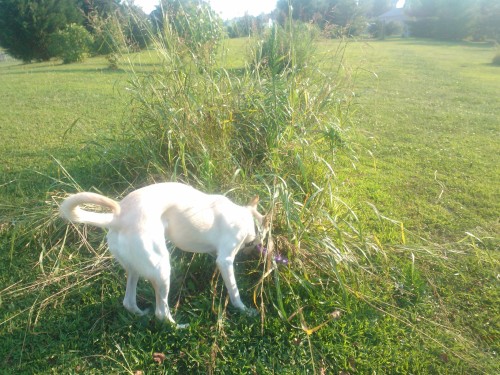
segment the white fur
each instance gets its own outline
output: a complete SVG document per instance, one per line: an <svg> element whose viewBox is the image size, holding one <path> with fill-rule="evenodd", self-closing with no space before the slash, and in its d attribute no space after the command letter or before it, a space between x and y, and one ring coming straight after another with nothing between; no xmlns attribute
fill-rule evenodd
<svg viewBox="0 0 500 375"><path fill-rule="evenodd" d="M143 315L145 311L140 310L136 302L136 288L139 277L147 278L155 288L156 302L155 316L160 320L166 319L175 324L168 307L168 296L170 284L170 255L166 245L166 240L184 251L213 254L226 286L233 305L243 311L249 311L241 301L234 274L233 262L238 250L245 244L259 240L255 230L254 218L262 226L263 217L256 209L258 197L245 207L237 205L224 196L206 194L186 185L178 183L162 183L150 185L132 192L119 203L102 195L86 192L73 195L63 201L60 208L61 216L73 222L85 223L108 229L107 239L110 250L127 272L127 284L123 304L126 309L134 313ZM112 213L99 213L87 211L80 208L81 204L93 204L109 208Z"/></svg>

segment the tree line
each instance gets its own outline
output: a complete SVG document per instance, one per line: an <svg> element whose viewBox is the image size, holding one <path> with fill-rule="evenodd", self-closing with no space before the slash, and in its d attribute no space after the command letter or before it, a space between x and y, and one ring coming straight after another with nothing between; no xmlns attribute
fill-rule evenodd
<svg viewBox="0 0 500 375"><path fill-rule="evenodd" d="M54 57L60 57L66 62L78 61L86 54L101 54L112 56L117 45L125 45L130 49L141 49L147 47L152 33L161 33L165 26L173 27L185 40L198 43L200 39L210 39L214 33L226 32L229 37L240 37L262 32L272 23L284 24L291 19L315 25L327 37L363 35L367 33L377 35L377 17L396 6L396 0L278 0L274 12L257 16L247 15L224 23L205 0L161 0L155 10L148 16L131 0L0 0L0 45L13 57L27 62L47 60ZM500 41L500 2L493 0L406 0L404 10L411 36L453 40L472 38L476 40L489 39ZM203 27L192 28L193 22L202 23Z"/></svg>
<svg viewBox="0 0 500 375"><path fill-rule="evenodd" d="M249 36L253 31L261 29L271 18L281 24L290 17L296 20L317 25L326 36L376 34L377 30L376 25L378 16L396 7L398 0L278 0L276 8L271 14L254 17L247 15L241 18L227 23L229 36ZM467 38L478 40L490 39L500 42L500 1L496 0L406 0L403 10L410 35L417 37L447 40L461 40Z"/></svg>
<svg viewBox="0 0 500 375"><path fill-rule="evenodd" d="M408 22L412 35L416 37L431 38L447 40L462 40L466 38L471 38L475 40L481 40L490 39L500 42L500 1L494 0L407 0L406 12L410 18Z"/></svg>

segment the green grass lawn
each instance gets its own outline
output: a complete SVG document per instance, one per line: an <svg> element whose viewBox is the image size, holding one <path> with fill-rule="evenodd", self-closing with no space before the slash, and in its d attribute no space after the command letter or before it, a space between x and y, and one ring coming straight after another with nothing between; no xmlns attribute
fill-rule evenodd
<svg viewBox="0 0 500 375"><path fill-rule="evenodd" d="M382 209L384 214L398 219L421 236L441 242L460 240L466 232L491 235L498 232L498 214L500 210L499 187L498 139L500 106L498 100L500 81L499 68L490 64L493 52L490 46L446 44L410 40L369 43L355 43L347 60L365 70L356 71L359 109L356 124L366 137L360 143L372 154L364 159L364 164L371 167L362 169L367 175L363 183L367 198Z"/></svg>
<svg viewBox="0 0 500 375"><path fill-rule="evenodd" d="M85 159L91 144L103 144L102 139L118 129L124 106L123 87L117 88L122 74L107 70L103 59L93 59L84 64L62 65L55 63L45 63L22 65L9 63L1 65L1 87L3 102L0 108L0 132L2 141L0 145L0 177L3 181L0 194L5 202L23 204L23 198L25 194L43 197L50 183L43 175L54 175L54 158L68 162L75 159L77 163Z"/></svg>
<svg viewBox="0 0 500 375"><path fill-rule="evenodd" d="M349 43L345 57L345 74L352 76L355 102L351 107L351 146L356 156L340 156L334 165L339 196L355 210L365 232L372 233L385 252L369 260L373 274L350 272L342 276L347 292L334 284L331 294L314 293L315 283L336 284L325 278L298 279L302 293L282 285L283 300L300 300L301 309L281 318L275 296L266 296L267 310L259 319L242 316L229 308L221 281L213 274L214 262L201 256L189 257L174 253L172 302L177 320L192 323L188 330L176 330L149 317L136 318L121 307L125 278L122 270L105 258L97 262L85 243L59 262L44 263L40 254L56 258L34 240L30 243L17 240L24 234L21 222L44 225L29 218L35 211L52 214L45 203L65 185L64 167L84 189L112 184L115 176L99 166L106 161L106 151L119 138L129 111L129 70L109 71L103 58L92 58L81 64L63 65L51 63L21 65L11 61L0 63L0 246L0 373L166 373L283 373L358 374L499 373L499 243L499 164L500 69L490 64L495 49L483 44L450 44L409 39ZM243 258L237 265L242 293L248 303L262 271L252 259ZM229 42L228 63L234 69L240 64L244 40ZM153 289L144 281L139 286L139 305L152 305ZM88 231L89 242L102 251L102 231ZM64 272L78 258L84 276ZM281 269L274 279L293 279L293 270ZM321 41L319 54L336 47L336 42ZM148 55L138 55L144 69L153 69ZM152 360L155 352L163 353L167 359L159 365ZM58 281L43 284L45 274Z"/></svg>

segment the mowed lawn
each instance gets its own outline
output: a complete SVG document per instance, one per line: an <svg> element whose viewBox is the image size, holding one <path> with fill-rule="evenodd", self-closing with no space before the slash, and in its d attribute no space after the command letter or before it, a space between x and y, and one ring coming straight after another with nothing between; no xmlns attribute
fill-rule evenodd
<svg viewBox="0 0 500 375"><path fill-rule="evenodd" d="M124 112L123 85L117 88L119 84L125 81L125 73L107 70L105 59L95 58L82 64L62 65L58 62L30 64L20 64L12 61L0 63L0 90L2 101L0 108L0 177L2 181L0 195L3 199L16 200L25 194L38 194L43 197L49 183L42 175L53 173L54 158L66 162L85 158L91 144L104 144L103 139L114 133L119 126L121 117Z"/></svg>
<svg viewBox="0 0 500 375"><path fill-rule="evenodd" d="M354 150L338 158L336 169L340 196L355 210L366 231L373 233L387 252L406 246L416 254L415 266L423 276L416 284L430 280L434 283L425 286L437 301L419 307L419 313L407 313L408 321L377 313L374 309L357 307L360 315L345 313L346 321L328 325L307 337L270 314L266 327L233 316L230 322L202 323L189 331L177 332L130 316L120 307L124 278L113 270L96 279L92 287L82 286L82 297L53 303L40 318L47 326L36 325L37 314L29 308L39 297L20 291L16 300L1 294L17 283L32 279L41 272L38 264L40 249L15 249L11 223L13 213L38 202L41 206L65 166L84 189L105 183L98 165L110 144L121 137L129 113L128 66L123 63L122 70L110 71L103 58L92 58L81 64L63 65L56 62L23 65L13 61L0 62L0 236L1 251L0 286L0 346L0 373L98 372L100 368L116 373L145 369L145 374L194 369L223 373L243 373L251 367L255 373L322 371L326 369L341 373L425 373L435 368L444 373L491 373L498 369L499 297L498 293L500 185L499 153L500 125L500 68L490 64L496 50L488 44L457 44L410 39L385 41L349 42L345 56L345 74L351 77L353 85L349 95L353 96L350 147ZM245 40L230 41L228 62L234 69L240 62ZM421 264L418 251L429 248L442 249L440 261ZM131 57L145 70L154 68L145 52ZM152 353L162 349L170 360L159 367L152 362ZM318 54L337 49L336 41L321 41ZM208 298L192 316L203 314L213 318ZM260 353L269 354L263 364L245 360ZM419 333L447 331L446 338ZM77 314L71 306L73 299L81 305ZM433 349L429 352L422 344L423 336ZM454 264L447 270L447 251ZM114 297L103 305L102 294ZM434 267L448 274L434 275ZM466 349L447 352L448 346ZM473 249L481 255L468 254L466 249ZM456 266L457 259L463 259L463 266ZM212 271L204 273L208 282ZM108 316L119 314L113 321Z"/></svg>
<svg viewBox="0 0 500 375"><path fill-rule="evenodd" d="M469 232L478 236L498 237L500 204L500 67L490 64L495 52L490 46L483 44L453 44L409 39L352 44L347 55L347 66L351 67L355 83L354 91L358 105L354 127L361 132L359 153L362 165L357 176L346 176L355 195L372 202L385 215L402 222L417 235L439 243L459 241Z"/></svg>

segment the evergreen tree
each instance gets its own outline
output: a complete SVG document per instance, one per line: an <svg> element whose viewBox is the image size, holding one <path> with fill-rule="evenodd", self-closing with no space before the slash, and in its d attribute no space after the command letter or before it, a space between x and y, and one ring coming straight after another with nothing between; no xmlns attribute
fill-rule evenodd
<svg viewBox="0 0 500 375"><path fill-rule="evenodd" d="M439 4L438 17L438 21L436 27L436 37L441 39L450 40L461 40L471 35L476 0L441 0Z"/></svg>
<svg viewBox="0 0 500 375"><path fill-rule="evenodd" d="M499 43L500 43L500 2L497 2L489 0L479 0L478 12L476 17L474 21L475 22L474 29L474 35L475 39L492 39Z"/></svg>
<svg viewBox="0 0 500 375"><path fill-rule="evenodd" d="M78 8L75 0L0 0L0 45L13 57L21 60L25 62L29 62L33 60L49 60L52 56L49 47L49 39L51 34L63 29L68 25L72 23L82 24L82 17Z"/></svg>
<svg viewBox="0 0 500 375"><path fill-rule="evenodd" d="M474 16L476 9L477 0L412 0L408 8L409 15L416 19L409 23L412 35L418 37L425 37L449 40L460 40L471 35Z"/></svg>

